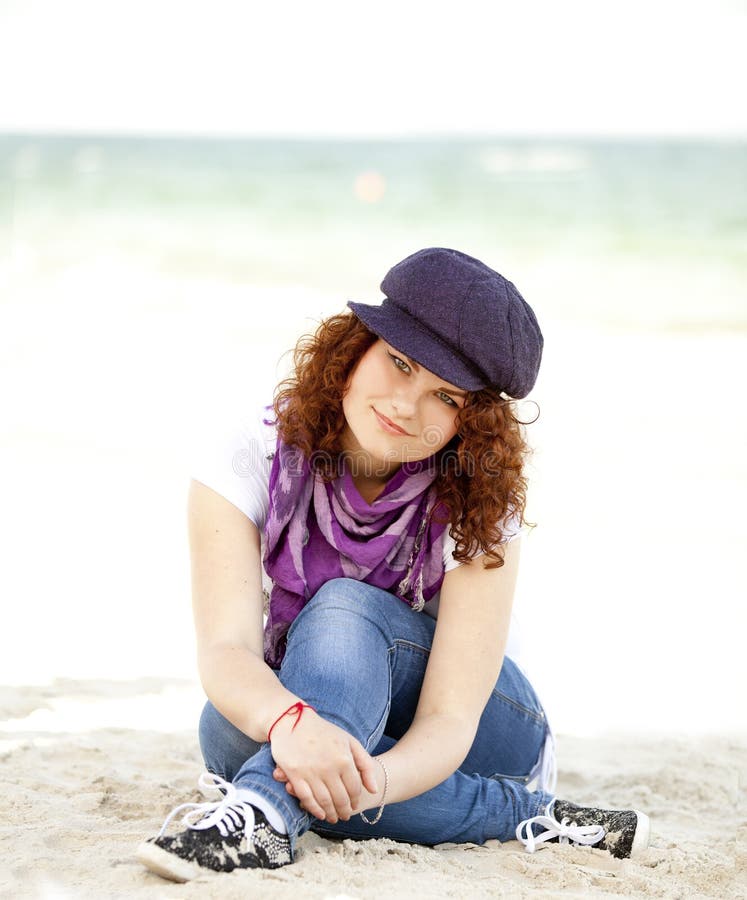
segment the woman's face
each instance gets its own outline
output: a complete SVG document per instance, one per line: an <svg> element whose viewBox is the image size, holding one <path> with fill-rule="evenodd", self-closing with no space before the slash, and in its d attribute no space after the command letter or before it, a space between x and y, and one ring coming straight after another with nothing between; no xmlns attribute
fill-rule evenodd
<svg viewBox="0 0 747 900"><path fill-rule="evenodd" d="M427 458L445 446L457 434L456 419L458 411L465 403L465 392L417 364L382 339L378 339L365 353L352 371L342 403L346 424L342 437L344 450L356 461L369 468L365 476L386 478L403 463Z"/></svg>

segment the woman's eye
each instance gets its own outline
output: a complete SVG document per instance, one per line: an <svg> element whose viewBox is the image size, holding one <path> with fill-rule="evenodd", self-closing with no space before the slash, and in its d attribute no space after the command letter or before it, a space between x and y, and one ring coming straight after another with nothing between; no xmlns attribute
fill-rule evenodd
<svg viewBox="0 0 747 900"><path fill-rule="evenodd" d="M456 401L449 395L442 392L438 392L438 396L442 399L449 405L453 406L457 406Z"/></svg>
<svg viewBox="0 0 747 900"><path fill-rule="evenodd" d="M393 362L395 366L399 368L403 371L409 371L409 366L401 358L397 357L390 353L388 353L389 357Z"/></svg>

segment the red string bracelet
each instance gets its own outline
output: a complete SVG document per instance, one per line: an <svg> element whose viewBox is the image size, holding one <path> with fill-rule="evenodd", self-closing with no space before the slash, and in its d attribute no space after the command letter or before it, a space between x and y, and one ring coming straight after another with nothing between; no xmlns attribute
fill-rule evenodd
<svg viewBox="0 0 747 900"><path fill-rule="evenodd" d="M282 718L289 714L294 714L296 718L291 730L295 729L299 722L303 713L303 710L307 708L317 712L313 707L300 701L298 701L283 712L272 724L268 732L267 741L271 741L271 735L274 728Z"/></svg>

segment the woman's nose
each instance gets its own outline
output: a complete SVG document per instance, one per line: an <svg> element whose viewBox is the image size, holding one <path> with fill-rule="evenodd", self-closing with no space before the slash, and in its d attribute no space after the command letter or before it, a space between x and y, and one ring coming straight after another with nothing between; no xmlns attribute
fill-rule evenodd
<svg viewBox="0 0 747 900"><path fill-rule="evenodd" d="M413 418L417 407L417 399L414 391L401 388L397 388L392 395L392 408L401 418Z"/></svg>

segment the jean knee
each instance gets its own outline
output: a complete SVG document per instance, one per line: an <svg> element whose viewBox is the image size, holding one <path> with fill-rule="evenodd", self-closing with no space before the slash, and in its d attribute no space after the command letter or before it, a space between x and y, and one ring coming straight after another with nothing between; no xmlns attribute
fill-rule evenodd
<svg viewBox="0 0 747 900"><path fill-rule="evenodd" d="M325 583L302 609L290 626L287 645L288 653L295 657L301 654L305 666L324 667L344 659L359 659L368 656L374 646L388 646L391 642L391 628L383 604L401 602L382 590L350 578L335 578Z"/></svg>
<svg viewBox="0 0 747 900"><path fill-rule="evenodd" d="M359 605L361 596L366 589L370 590L370 586L353 578L339 577L325 582L313 596L304 609L312 607L316 608L326 605L348 605L352 607Z"/></svg>
<svg viewBox="0 0 747 900"><path fill-rule="evenodd" d="M289 640L295 631L306 626L308 622L321 614L328 626L338 620L346 627L350 626L352 619L370 610L370 605L364 601L363 595L370 587L354 579L348 578L336 578L328 581L315 593L291 624L288 635Z"/></svg>

